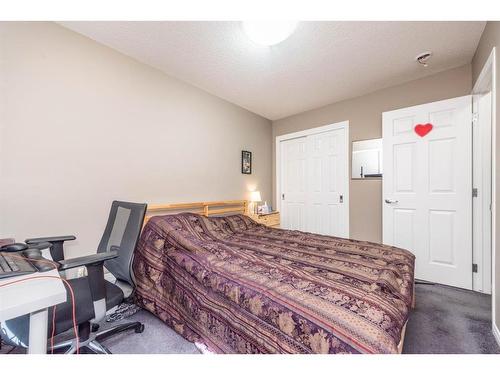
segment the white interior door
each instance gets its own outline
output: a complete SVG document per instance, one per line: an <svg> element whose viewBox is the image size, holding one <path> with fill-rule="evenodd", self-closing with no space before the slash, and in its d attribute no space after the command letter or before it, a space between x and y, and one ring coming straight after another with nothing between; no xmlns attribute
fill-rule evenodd
<svg viewBox="0 0 500 375"><path fill-rule="evenodd" d="M472 143L471 96L466 96L383 113L383 151L384 155L383 198L383 241L387 244L407 249L416 255L416 278L429 281L470 289L472 288ZM424 136L416 135L416 129L431 129L432 124L432 129Z"/></svg>
<svg viewBox="0 0 500 375"><path fill-rule="evenodd" d="M301 131L300 136L289 135L290 138L279 141L280 175L278 183L280 192L281 228L305 231L342 237L349 237L348 227L348 203L347 124L342 125L327 129L312 129L309 135Z"/></svg>

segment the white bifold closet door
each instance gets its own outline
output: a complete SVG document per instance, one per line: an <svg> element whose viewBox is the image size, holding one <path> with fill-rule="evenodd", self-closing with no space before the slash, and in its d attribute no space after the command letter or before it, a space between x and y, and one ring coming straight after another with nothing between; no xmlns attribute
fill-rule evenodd
<svg viewBox="0 0 500 375"><path fill-rule="evenodd" d="M348 222L347 197L348 181L346 140L347 134L345 127L285 140L280 142L281 172L281 216L282 228L297 230L342 237L348 237Z"/></svg>
<svg viewBox="0 0 500 375"><path fill-rule="evenodd" d="M306 211L307 199L307 163L308 159L307 144L307 136L288 140L281 143L282 176L281 183L282 188L281 201L281 227L287 229L307 231L307 215Z"/></svg>
<svg viewBox="0 0 500 375"><path fill-rule="evenodd" d="M472 141L471 96L466 96L383 113L383 243L410 250L416 257L416 278L429 281L470 289L472 288ZM423 136L416 134L419 126L429 128L433 129Z"/></svg>

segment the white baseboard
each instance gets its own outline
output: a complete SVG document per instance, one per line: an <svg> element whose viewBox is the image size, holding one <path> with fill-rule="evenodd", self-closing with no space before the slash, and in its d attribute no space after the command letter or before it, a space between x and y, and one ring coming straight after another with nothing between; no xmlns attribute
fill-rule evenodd
<svg viewBox="0 0 500 375"><path fill-rule="evenodd" d="M500 331L498 327L493 323L492 326L493 334L499 346L500 346Z"/></svg>

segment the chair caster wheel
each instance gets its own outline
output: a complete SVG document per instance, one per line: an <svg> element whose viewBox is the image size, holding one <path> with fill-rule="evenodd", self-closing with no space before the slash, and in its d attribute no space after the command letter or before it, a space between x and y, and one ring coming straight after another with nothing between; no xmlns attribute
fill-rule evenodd
<svg viewBox="0 0 500 375"><path fill-rule="evenodd" d="M100 327L99 324L92 324L91 327L91 332L96 332L98 331Z"/></svg>
<svg viewBox="0 0 500 375"><path fill-rule="evenodd" d="M143 332L145 327L144 328L144 324L140 324L139 326L135 328L135 333L141 333Z"/></svg>

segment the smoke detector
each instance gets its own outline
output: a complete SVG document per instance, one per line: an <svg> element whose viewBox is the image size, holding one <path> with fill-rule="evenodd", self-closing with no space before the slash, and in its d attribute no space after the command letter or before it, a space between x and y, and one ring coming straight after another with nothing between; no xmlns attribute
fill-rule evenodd
<svg viewBox="0 0 500 375"><path fill-rule="evenodd" d="M424 52L418 55L415 59L419 64L425 67L429 66L428 65L428 62L432 55L432 52L428 51L426 52Z"/></svg>

